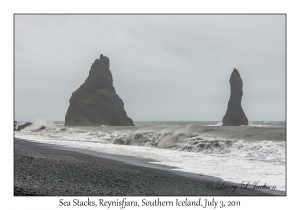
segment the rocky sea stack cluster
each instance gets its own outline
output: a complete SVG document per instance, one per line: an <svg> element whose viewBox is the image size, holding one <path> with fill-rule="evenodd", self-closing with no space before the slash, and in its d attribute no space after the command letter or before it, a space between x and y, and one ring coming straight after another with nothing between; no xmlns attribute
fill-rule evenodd
<svg viewBox="0 0 300 210"><path fill-rule="evenodd" d="M128 117L126 113L124 108L124 104L121 98L117 95L114 87L113 86L113 80L111 72L109 69L110 62L108 57L104 56L101 54L100 58L95 60L91 67L88 78L85 81L77 90L73 92L71 97L69 101L70 105L65 116L65 126L97 126L101 125L120 126L134 126L132 119Z"/></svg>
<svg viewBox="0 0 300 210"><path fill-rule="evenodd" d="M231 92L227 110L225 115L223 118L222 123L223 121L223 126L235 126L248 125L248 120L242 108L241 103L243 92L242 87L243 89L243 82L237 69L234 68L230 78Z"/></svg>

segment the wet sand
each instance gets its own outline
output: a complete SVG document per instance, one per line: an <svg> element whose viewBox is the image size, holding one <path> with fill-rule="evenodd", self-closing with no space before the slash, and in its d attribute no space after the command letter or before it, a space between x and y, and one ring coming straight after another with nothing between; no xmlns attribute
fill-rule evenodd
<svg viewBox="0 0 300 210"><path fill-rule="evenodd" d="M175 171L170 167L148 163L152 160L141 159L133 157L115 155L99 152L69 148L54 145L37 143L25 140L14 138L14 196L28 195L41 196L267 196L276 194L280 195L283 192L264 192L253 190L248 190L238 187L235 189L229 186L238 185L238 184L226 182L229 187L226 189L221 189L215 186L219 183L225 182L218 178Z"/></svg>

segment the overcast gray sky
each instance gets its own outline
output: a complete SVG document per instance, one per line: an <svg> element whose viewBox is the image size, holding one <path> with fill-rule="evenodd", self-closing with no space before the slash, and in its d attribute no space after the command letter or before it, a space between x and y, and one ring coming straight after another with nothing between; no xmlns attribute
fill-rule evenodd
<svg viewBox="0 0 300 210"><path fill-rule="evenodd" d="M118 95L123 99L127 115L135 121L175 120L186 121L221 121L226 111L230 93L229 77L234 68L238 68L244 84L242 106L249 121L266 120L285 120L285 15L280 15L15 15L15 120L64 120L71 95L87 78L91 65L101 54L109 57L114 86Z"/></svg>

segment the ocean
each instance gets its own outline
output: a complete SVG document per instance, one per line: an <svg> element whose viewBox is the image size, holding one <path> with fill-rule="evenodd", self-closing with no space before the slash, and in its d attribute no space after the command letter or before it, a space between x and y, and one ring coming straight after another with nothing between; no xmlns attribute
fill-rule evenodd
<svg viewBox="0 0 300 210"><path fill-rule="evenodd" d="M271 186L277 190L286 191L286 121L270 121L252 122L247 126L222 126L222 122L215 122L211 121L207 122L155 122L150 121L138 122L134 122L136 126L129 127L123 126L65 127L63 121L55 122L34 121L32 126L26 128L20 131L15 131L15 137L42 143L54 144L63 146L91 150L113 154L132 156L140 158L153 159L152 163L175 167L173 170L178 170L191 173L218 177L226 181ZM38 130L43 125L46 129ZM25 122L18 122L19 125Z"/></svg>

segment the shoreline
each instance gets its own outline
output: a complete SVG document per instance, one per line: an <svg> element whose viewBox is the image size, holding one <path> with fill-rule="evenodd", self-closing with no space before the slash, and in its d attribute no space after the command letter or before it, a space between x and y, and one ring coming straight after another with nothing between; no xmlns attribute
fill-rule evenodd
<svg viewBox="0 0 300 210"><path fill-rule="evenodd" d="M203 175L193 174L176 170L174 168L162 165L150 163L153 160L147 159L141 159L136 157L112 154L83 149L73 148L56 145L33 142L25 139L14 138L14 195L61 196L168 196L194 196L198 195L205 196L259 196L286 195L286 192L275 190L252 190L233 187L240 184L224 181L219 178Z"/></svg>

